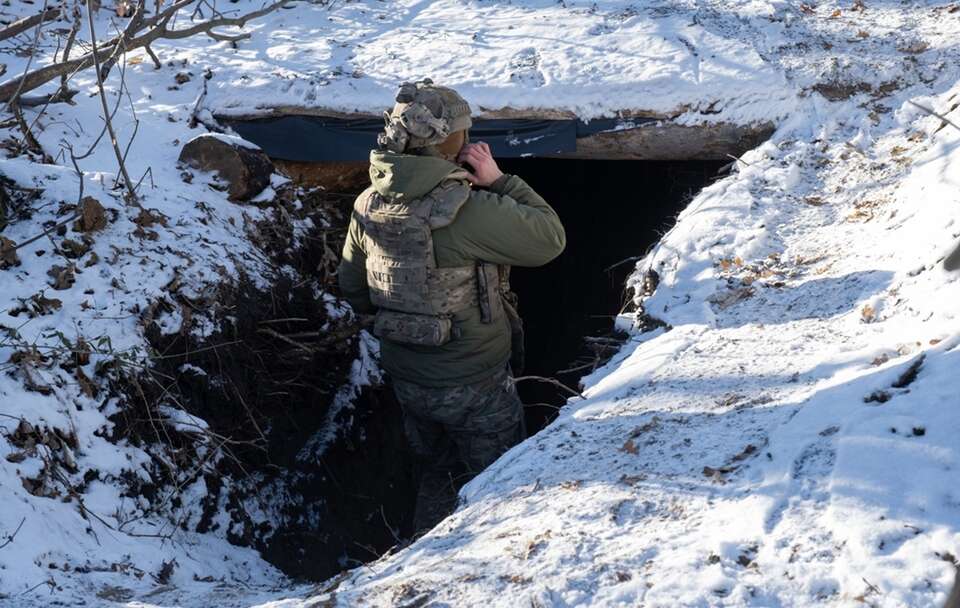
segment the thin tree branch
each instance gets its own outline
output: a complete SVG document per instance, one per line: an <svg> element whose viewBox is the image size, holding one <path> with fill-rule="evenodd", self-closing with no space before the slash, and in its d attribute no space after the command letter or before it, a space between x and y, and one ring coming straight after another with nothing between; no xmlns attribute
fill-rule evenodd
<svg viewBox="0 0 960 608"><path fill-rule="evenodd" d="M28 108L40 106L44 106L55 103L64 103L73 104L73 99L79 91L70 89L60 89L54 93L45 95L25 96L20 97L17 105L23 108Z"/></svg>
<svg viewBox="0 0 960 608"><path fill-rule="evenodd" d="M98 89L105 122L118 163L120 172L124 180L124 184L127 189L130 200L133 204L139 205L139 200L133 188L133 183L129 177L121 150L113 127L102 76L102 68L97 50L96 34L93 16L94 12L93 5L93 0L87 0L88 21L92 51L96 72Z"/></svg>
<svg viewBox="0 0 960 608"><path fill-rule="evenodd" d="M0 549L5 547L12 543L22 527L25 522L25 517L21 519L19 524L13 533L7 535L5 541L0 545Z"/></svg>
<svg viewBox="0 0 960 608"><path fill-rule="evenodd" d="M44 21L41 20L36 23L34 37L29 52L29 57L22 76L13 94L8 98L3 100L7 102L9 111L11 103L16 101L20 94L23 90L29 73L30 67L37 53L41 29ZM46 12L48 0L44 0L42 13Z"/></svg>
<svg viewBox="0 0 960 608"><path fill-rule="evenodd" d="M41 155L46 158L43 148L33 134L24 117L18 100L12 100L8 105L8 109L13 115L23 135L25 143L30 151Z"/></svg>
<svg viewBox="0 0 960 608"><path fill-rule="evenodd" d="M539 376L529 375L528 376L524 376L512 378L513 383L530 380L554 385L574 396L577 396L583 399L587 398L579 391L574 390L557 379Z"/></svg>
<svg viewBox="0 0 960 608"><path fill-rule="evenodd" d="M0 84L0 102L6 102L22 92L32 90L66 73L71 73L97 65L122 48L125 52L148 46L160 39L182 39L223 27L241 27L250 21L267 15L289 4L292 0L280 0L256 10L237 17L226 17L211 19L184 29L169 29L169 25L179 11L197 0L180 0L151 18L143 19L139 24L140 35L132 38L126 38L127 34L123 34L100 45L83 56L42 67L32 71L26 71L20 80L11 80Z"/></svg>
<svg viewBox="0 0 960 608"><path fill-rule="evenodd" d="M62 226L64 226L80 218L82 213L78 212L62 221L48 228L39 234L23 242L18 244L11 249L15 251L47 236Z"/></svg>
<svg viewBox="0 0 960 608"><path fill-rule="evenodd" d="M960 130L960 126L944 115L940 114L929 108L910 100L907 101L923 111L933 116L938 118L945 123L959 130Z"/></svg>
<svg viewBox="0 0 960 608"><path fill-rule="evenodd" d="M142 26L145 7L145 0L139 0L129 21L126 28L117 37L117 43L116 47L118 51L123 50L123 53L115 52L98 70L100 73L100 79L104 81L108 79L109 73L121 54L125 54L127 50L126 43Z"/></svg>
<svg viewBox="0 0 960 608"><path fill-rule="evenodd" d="M229 42L234 44L239 41L251 38L253 36L249 33L244 33L232 35L211 31L207 31L206 35L214 40L219 41Z"/></svg>

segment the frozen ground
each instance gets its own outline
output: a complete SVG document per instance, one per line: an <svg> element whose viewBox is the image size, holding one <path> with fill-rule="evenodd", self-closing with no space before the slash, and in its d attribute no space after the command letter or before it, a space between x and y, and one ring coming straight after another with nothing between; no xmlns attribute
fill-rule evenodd
<svg viewBox="0 0 960 608"><path fill-rule="evenodd" d="M25 390L26 371L6 363L14 348L0 341L0 541L24 522L12 543L0 548L0 605L121 604L136 606L486 605L761 606L931 606L945 598L960 543L958 281L938 264L960 235L960 131L912 106L911 100L960 120L960 10L948 2L570 2L370 2L300 4L247 27L254 37L237 47L196 38L153 47L167 64L160 70L134 57L117 121L124 141L140 122L129 159L134 180L152 168L143 206L163 214L167 223L140 218L109 189L117 164L105 143L81 163L88 192L118 214L92 245L101 262L81 268L70 290L46 288L48 270L59 260L45 241L20 252L22 267L0 271L0 323L43 345L67 339L109 337L111 346L135 358L144 345L139 312L175 285L193 299L242 272L262 282L273 273L243 229L266 212L229 203L201 177L185 185L174 163L181 144L197 132L185 124L210 69L203 107L213 113L251 113L282 105L371 112L386 106L398 79L426 76L461 88L476 108L551 107L591 117L621 109L680 114L682 122L772 120L781 125L771 141L743 156L735 173L700 194L638 270L657 269L661 286L642 306L673 329L636 335L610 364L587 379L587 401L571 403L552 426L513 450L464 490L465 506L430 534L399 553L349 573L326 590L295 587L248 550L229 545L222 534L165 533L169 520L121 497L114 478L147 460L141 449L104 440L111 400L87 396L73 374L42 369L31 381L50 387L50 394ZM22 242L77 196L77 179L61 152L66 142L83 151L96 138L98 109L90 73L76 75L77 106L55 106L40 122L39 141L60 166L0 159L0 172L25 183L35 180L47 189L34 219L4 228L3 236ZM69 449L79 472L99 470L78 501L29 493L20 481L41 471L44 452L21 460L12 437L21 417L40 427L75 433L79 445ZM9 312L44 288L63 305L34 316ZM9 77L23 69L23 36L0 43ZM3 15L27 14L37 7L13 2ZM178 332L180 316L170 313L164 328ZM177 517L193 518L189 503Z"/></svg>

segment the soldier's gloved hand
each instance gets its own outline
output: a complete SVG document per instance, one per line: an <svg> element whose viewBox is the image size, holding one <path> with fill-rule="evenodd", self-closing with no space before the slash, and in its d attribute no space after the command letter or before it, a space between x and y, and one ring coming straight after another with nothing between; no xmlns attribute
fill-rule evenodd
<svg viewBox="0 0 960 608"><path fill-rule="evenodd" d="M467 144L462 148L457 160L462 163L468 163L473 170L472 172L468 170L468 178L475 186L488 187L503 175L492 155L489 147L484 141L472 144Z"/></svg>

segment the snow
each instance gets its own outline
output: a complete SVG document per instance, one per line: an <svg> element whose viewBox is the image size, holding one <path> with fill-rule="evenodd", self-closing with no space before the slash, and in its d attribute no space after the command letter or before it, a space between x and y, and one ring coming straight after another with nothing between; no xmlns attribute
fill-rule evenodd
<svg viewBox="0 0 960 608"><path fill-rule="evenodd" d="M377 362L379 355L379 342L365 330L361 332L359 345L360 355L351 365L349 381L338 391L316 434L309 439L298 454L298 461L320 464L325 450L338 439L345 428L350 428L352 419L349 413L353 408L355 400L363 388L378 384L382 379L382 373ZM330 318L336 318L334 314Z"/></svg>
<svg viewBox="0 0 960 608"><path fill-rule="evenodd" d="M623 0L601 2L536 0L512 3L450 0L402 0L398 2L350 2L328 11L321 6L288 11L251 29L266 36L264 48L243 48L220 55L226 66L241 74L212 79L208 104L219 115L267 113L278 107L379 115L393 99L398 81L429 77L438 83L455 87L479 111L493 111L505 108L565 110L585 119L612 115L621 111L645 111L663 115L688 114L691 122L722 121L745 123L787 115L795 100L783 77L753 46L697 23L694 3L640 3ZM303 10L311 10L317 17L303 20Z"/></svg>
<svg viewBox="0 0 960 608"><path fill-rule="evenodd" d="M960 236L960 134L910 101L960 121L960 25L954 4L932 1L799 4L773 0L620 1L359 0L332 4L297 4L246 26L253 38L232 45L201 38L154 44L162 69L135 51L125 67L129 96L119 96L120 68L107 81L123 146L135 131L127 166L155 220L146 227L113 187L117 159L105 140L79 162L85 191L106 206L110 222L80 260L73 288L53 290L46 273L59 258L46 239L19 250L22 266L0 271L0 324L19 333L16 347L0 335L0 544L24 523L0 552L0 601L19 606L52 602L142 606L479 605L504 606L931 606L943 601L954 577L949 558L960 555L960 489L957 279L939 264ZM187 126L197 100L201 117L268 113L280 107L377 114L389 103L398 81L426 76L459 89L479 112L508 108L564 110L586 119L634 110L673 116L682 124L776 122L772 140L741 156L732 175L703 190L638 267L634 282L652 268L661 285L641 306L670 327L632 334L619 354L584 381L586 400L573 400L550 427L513 449L463 490L460 509L420 541L318 588L295 586L251 550L228 544L224 513L217 533L186 533L140 498L122 496L121 474L148 480L151 456L138 446L108 441L118 403L104 393L90 398L69 371L37 365L29 372L7 361L25 343L47 349L82 336L97 346L81 369L94 378L96 365L121 353L133 366L147 360L141 316L157 300L171 305L158 322L169 333L184 330L176 294L210 303L211 313L186 329L207 336L217 327L216 285L243 277L267 287L273 270L244 230L265 215L259 207L232 204L201 175L186 184L175 162L183 143L204 131ZM21 243L61 216L59 204L76 202L80 183L65 150L86 151L100 134L99 104L90 70L75 75L76 105L52 105L38 124L38 137L54 165L13 157L0 160L0 174L45 189L32 218L7 225L2 235ZM85 489L79 497L34 496L22 481L41 474L50 449L77 463L71 481ZM76 445L40 444L32 454L13 440L20 421L76 437ZM349 416L349 395L375 379L375 345L367 339L339 410ZM202 478L184 489L184 507L171 515L192 523L206 488ZM33 319L10 310L39 292L62 303ZM9 78L27 62L12 51L26 35L1 43ZM170 405L167 422L199 430L205 423ZM4 19L28 15L35 5L3 7ZM109 10L98 15L98 31L110 31ZM27 389L27 373L50 393ZM82 472L96 469L99 475L81 485ZM57 41L43 38L48 58ZM159 575L176 559L170 579ZM257 6L242 0L231 11Z"/></svg>

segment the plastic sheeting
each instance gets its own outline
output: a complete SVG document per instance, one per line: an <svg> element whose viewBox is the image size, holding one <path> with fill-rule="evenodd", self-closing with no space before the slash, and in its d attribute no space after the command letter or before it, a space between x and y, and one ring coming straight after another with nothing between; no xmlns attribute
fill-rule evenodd
<svg viewBox="0 0 960 608"><path fill-rule="evenodd" d="M349 119L291 115L251 120L221 120L245 139L259 146L271 157L284 160L310 162L362 161L367 160L370 150L376 147L376 137L383 127L383 120L370 118ZM494 156L508 158L570 154L576 152L576 138L603 132L637 128L653 119L601 119L585 122L572 120L478 119L470 131L471 141L484 141L490 145Z"/></svg>

